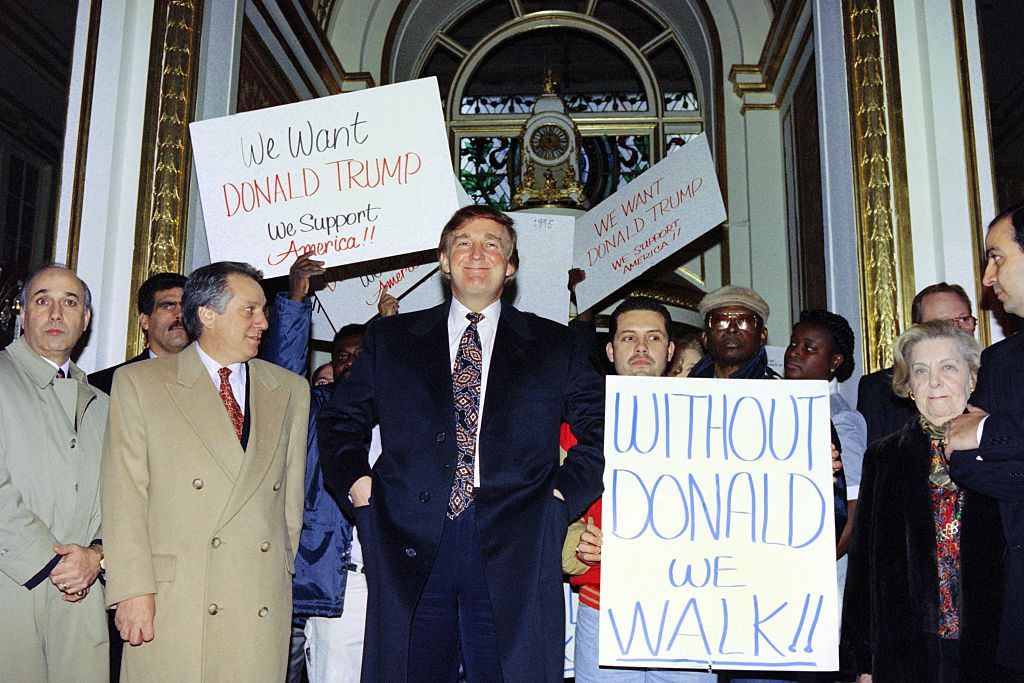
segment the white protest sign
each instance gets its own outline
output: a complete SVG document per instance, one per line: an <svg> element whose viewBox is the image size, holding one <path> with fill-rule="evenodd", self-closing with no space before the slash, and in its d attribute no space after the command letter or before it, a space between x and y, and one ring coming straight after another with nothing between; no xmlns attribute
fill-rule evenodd
<svg viewBox="0 0 1024 683"><path fill-rule="evenodd" d="M366 261L435 247L439 229L457 208L449 149L436 79L429 78L190 123L192 145L211 259L247 261L262 269L267 277L285 274L296 257L310 251L329 266Z"/></svg>
<svg viewBox="0 0 1024 683"><path fill-rule="evenodd" d="M607 378L600 641L600 663L606 666L786 670L834 670L838 668L838 621L828 387L825 381L781 380L725 380L628 377Z"/></svg>
<svg viewBox="0 0 1024 683"><path fill-rule="evenodd" d="M575 645L576 616L579 609L579 595L573 591L568 583L563 583L563 591L565 615L565 644L563 668L563 678L570 678L575 676L575 664L574 659Z"/></svg>
<svg viewBox="0 0 1024 683"><path fill-rule="evenodd" d="M706 136L701 134L648 170L576 220L573 266L584 270L587 278L576 287L578 310L586 310L659 262L724 221L726 213Z"/></svg>

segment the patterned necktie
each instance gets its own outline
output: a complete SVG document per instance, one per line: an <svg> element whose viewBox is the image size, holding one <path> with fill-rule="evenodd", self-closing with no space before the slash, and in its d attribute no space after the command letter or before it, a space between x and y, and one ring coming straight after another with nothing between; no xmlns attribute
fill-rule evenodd
<svg viewBox="0 0 1024 683"><path fill-rule="evenodd" d="M230 384L228 378L231 373L231 368L223 367L218 370L220 380L219 395L227 411L236 432L237 437L241 442L244 420L244 416L235 398Z"/></svg>
<svg viewBox="0 0 1024 683"><path fill-rule="evenodd" d="M456 415L456 441L458 456L449 504L448 518L453 519L470 506L473 500L474 480L474 455L478 429L482 367L482 351L477 325L484 316L479 313L468 313L466 317L470 322L460 341L456 356L452 375L454 404Z"/></svg>
<svg viewBox="0 0 1024 683"><path fill-rule="evenodd" d="M58 368L56 375L56 379L63 379L67 377L63 369L62 368Z"/></svg>

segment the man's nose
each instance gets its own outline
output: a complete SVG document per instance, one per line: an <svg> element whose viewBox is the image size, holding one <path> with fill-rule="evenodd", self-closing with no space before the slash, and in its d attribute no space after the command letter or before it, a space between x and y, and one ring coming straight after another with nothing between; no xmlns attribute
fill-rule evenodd
<svg viewBox="0 0 1024 683"><path fill-rule="evenodd" d="M996 281L996 269L993 262L989 259L984 272L982 282L984 286L993 286Z"/></svg>

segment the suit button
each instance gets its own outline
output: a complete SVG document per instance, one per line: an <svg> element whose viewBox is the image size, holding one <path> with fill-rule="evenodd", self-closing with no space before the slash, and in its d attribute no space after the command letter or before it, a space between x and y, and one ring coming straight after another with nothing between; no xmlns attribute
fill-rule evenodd
<svg viewBox="0 0 1024 683"><path fill-rule="evenodd" d="M426 503L430 500L430 496L429 492L422 492L419 494L419 498L421 502Z"/></svg>
<svg viewBox="0 0 1024 683"><path fill-rule="evenodd" d="M199 478L197 478L193 480L192 485L194 489L198 490L202 489L204 485L204 481Z"/></svg>
<svg viewBox="0 0 1024 683"><path fill-rule="evenodd" d="M438 432L436 436L436 441L439 443L444 441L446 437L445 433L443 432Z"/></svg>
<svg viewBox="0 0 1024 683"><path fill-rule="evenodd" d="M261 544L260 548L261 552L268 552L270 548L270 544L269 541L266 541Z"/></svg>
<svg viewBox="0 0 1024 683"><path fill-rule="evenodd" d="M281 489L281 483L282 482L278 481L273 484L273 491L277 491Z"/></svg>
<svg viewBox="0 0 1024 683"><path fill-rule="evenodd" d="M410 558L415 558L417 554L415 549L413 548L406 548L405 550L405 554Z"/></svg>
<svg viewBox="0 0 1024 683"><path fill-rule="evenodd" d="M266 617L269 613L269 611L267 607L263 607L258 611L258 615L261 619L262 618Z"/></svg>
<svg viewBox="0 0 1024 683"><path fill-rule="evenodd" d="M218 537L214 537L211 541L211 546L215 549L220 547L222 542L220 538Z"/></svg>
<svg viewBox="0 0 1024 683"><path fill-rule="evenodd" d="M211 615L215 615L218 613L219 609L218 605L214 603L211 603L208 607L208 613Z"/></svg>

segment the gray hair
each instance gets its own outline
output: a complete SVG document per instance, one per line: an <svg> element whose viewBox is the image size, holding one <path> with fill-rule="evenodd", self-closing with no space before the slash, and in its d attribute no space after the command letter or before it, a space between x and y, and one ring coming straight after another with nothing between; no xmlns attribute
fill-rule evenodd
<svg viewBox="0 0 1024 683"><path fill-rule="evenodd" d="M231 295L227 290L228 276L235 275L249 277L258 282L263 278L263 272L246 263L222 261L198 268L189 275L183 288L182 301L183 322L190 339L194 340L199 338L202 327L199 317L199 307L207 306L222 315L225 311Z"/></svg>
<svg viewBox="0 0 1024 683"><path fill-rule="evenodd" d="M967 363L972 382L976 379L980 364L980 345L973 336L945 321L937 320L912 326L901 335L894 344L894 361L892 391L899 396L908 397L910 390L910 356L918 343L931 339L944 339L954 342Z"/></svg>
<svg viewBox="0 0 1024 683"><path fill-rule="evenodd" d="M91 292L86 282L73 270L65 264L56 262L52 262L43 264L31 272L30 276L26 279L19 290L17 298L18 305L20 310L24 311L27 304L28 290L29 286L34 278L43 271L50 269L59 269L68 271L76 277L82 285L84 292L84 300L83 302L85 310L91 311L92 297Z"/></svg>

